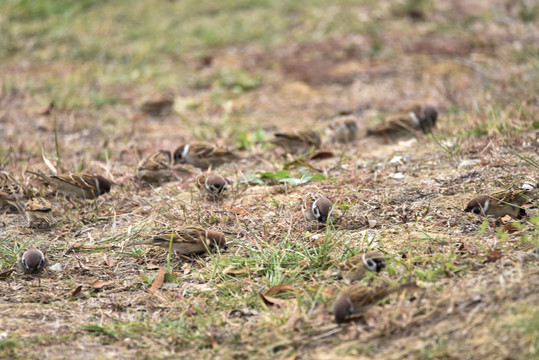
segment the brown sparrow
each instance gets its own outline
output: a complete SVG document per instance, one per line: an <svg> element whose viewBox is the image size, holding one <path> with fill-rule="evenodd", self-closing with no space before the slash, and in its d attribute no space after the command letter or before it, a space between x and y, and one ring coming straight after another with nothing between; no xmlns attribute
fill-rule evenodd
<svg viewBox="0 0 539 360"><path fill-rule="evenodd" d="M131 244L128 246L141 245L153 245L162 247L168 249L172 237L172 250L178 254L191 254L208 252L217 247L227 248L225 235L215 230L208 230L195 226L189 226L173 231L175 232L164 232L157 235L151 239Z"/></svg>
<svg viewBox="0 0 539 360"><path fill-rule="evenodd" d="M471 212L480 215L487 216L491 216L495 218L499 218L508 215L515 219L520 219L527 214L522 206L523 205L537 198L534 190L509 190L495 193L488 195L482 195L474 198L469 202L464 210L466 212Z"/></svg>
<svg viewBox="0 0 539 360"><path fill-rule="evenodd" d="M390 117L384 122L379 124L371 129L367 129L367 136L384 136L408 134L414 134L419 130L425 133L430 133L432 129L436 124L438 116L437 110L433 106L427 105L423 106L415 105L408 111L403 114Z"/></svg>
<svg viewBox="0 0 539 360"><path fill-rule="evenodd" d="M226 190L227 180L222 176L218 174L214 173L203 173L198 175L195 181L195 184L198 189L200 193L201 197L208 196L215 198L217 198Z"/></svg>
<svg viewBox="0 0 539 360"><path fill-rule="evenodd" d="M22 271L26 274L37 274L43 271L47 264L47 260L45 254L37 248L30 248L23 253L19 260L19 266Z"/></svg>
<svg viewBox="0 0 539 360"><path fill-rule="evenodd" d="M323 194L319 192L310 192L305 195L302 204L302 210L305 218L311 221L315 220L322 223L326 223L328 219L332 206L331 201Z"/></svg>
<svg viewBox="0 0 539 360"><path fill-rule="evenodd" d="M392 294L401 292L410 289L417 288L417 285L413 283L390 287L384 287L374 288L358 283L345 288L336 299L333 305L333 309L336 322L339 324L345 321L350 316L354 314L363 314L371 307L379 301L384 299Z"/></svg>
<svg viewBox="0 0 539 360"><path fill-rule="evenodd" d="M172 156L169 150L159 150L159 151L146 155L138 164L135 177L146 182L157 182L167 181L174 178L174 175L171 169Z"/></svg>
<svg viewBox="0 0 539 360"><path fill-rule="evenodd" d="M293 154L304 154L314 149L319 149L321 145L321 140L319 134L312 130L302 131L297 130L292 132L284 133L275 133L273 139L269 141L274 144L283 148L287 152Z"/></svg>
<svg viewBox="0 0 539 360"><path fill-rule="evenodd" d="M6 204L16 207L21 214L24 214L23 197L23 190L21 186L8 172L4 170L0 170L0 207L2 207Z"/></svg>
<svg viewBox="0 0 539 360"><path fill-rule="evenodd" d="M174 153L174 160L175 164L182 163L186 163L202 169L207 169L210 167L215 168L225 163L235 161L240 159L240 156L229 150L223 148L219 148L213 145L204 143L195 143L193 144L184 144L177 148Z"/></svg>
<svg viewBox="0 0 539 360"><path fill-rule="evenodd" d="M167 93L162 95L148 100L142 103L140 110L144 113L148 115L156 117L168 115L171 111L172 107L174 104L174 95L171 91Z"/></svg>
<svg viewBox="0 0 539 360"><path fill-rule="evenodd" d="M357 139L358 127L355 117L343 117L332 121L325 130L327 136L329 141L333 143L341 143L346 144L354 142Z"/></svg>
<svg viewBox="0 0 539 360"><path fill-rule="evenodd" d="M366 276L367 272L380 272L386 266L383 254L377 251L371 251L373 252L366 253L352 257L338 264L337 269L341 277L349 284L353 281L360 280Z"/></svg>
<svg viewBox="0 0 539 360"><path fill-rule="evenodd" d="M38 172L26 171L28 172L42 178L45 182L57 191L68 197L79 197L85 199L95 199L99 196L109 192L111 188L111 184L109 180L99 175L93 175L86 173L78 173L58 175L53 175L49 176L40 171Z"/></svg>
<svg viewBox="0 0 539 360"><path fill-rule="evenodd" d="M38 224L43 224L50 225L52 222L52 209L51 204L47 199L35 197L31 198L24 208L27 216L29 227L32 227Z"/></svg>

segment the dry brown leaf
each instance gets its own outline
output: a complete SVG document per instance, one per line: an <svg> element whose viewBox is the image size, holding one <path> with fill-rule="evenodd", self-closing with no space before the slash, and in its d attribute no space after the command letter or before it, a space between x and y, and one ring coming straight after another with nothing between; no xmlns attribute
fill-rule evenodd
<svg viewBox="0 0 539 360"><path fill-rule="evenodd" d="M265 304L269 306L276 306L280 308L284 307L289 305L290 300L286 299L280 299L267 296L263 294L260 294Z"/></svg>
<svg viewBox="0 0 539 360"><path fill-rule="evenodd" d="M500 259L502 255L501 251L491 251L487 256L486 261L485 259L484 263L493 262L494 262Z"/></svg>
<svg viewBox="0 0 539 360"><path fill-rule="evenodd" d="M276 295L281 293L290 292L296 292L299 290L298 289L290 285L280 284L274 286L264 293L265 296L269 296Z"/></svg>
<svg viewBox="0 0 539 360"><path fill-rule="evenodd" d="M310 160L320 160L332 158L335 156L333 152L329 151L319 151L310 156Z"/></svg>
<svg viewBox="0 0 539 360"><path fill-rule="evenodd" d="M237 275L248 274L250 273L250 269L248 268L244 268L238 269L231 267L227 267L223 272L228 275Z"/></svg>
<svg viewBox="0 0 539 360"><path fill-rule="evenodd" d="M14 269L10 269L12 270L8 270L4 272L0 273L0 280L5 280L10 277L10 276L14 271Z"/></svg>
<svg viewBox="0 0 539 360"><path fill-rule="evenodd" d="M92 283L92 287L95 289L100 289L109 284L111 282L100 281L102 280L97 280Z"/></svg>
<svg viewBox="0 0 539 360"><path fill-rule="evenodd" d="M117 265L118 261L118 260L105 256L104 260L104 264L111 268Z"/></svg>
<svg viewBox="0 0 539 360"><path fill-rule="evenodd" d="M520 229L511 223L510 223L503 225L503 231L506 232L511 233L519 231Z"/></svg>
<svg viewBox="0 0 539 360"><path fill-rule="evenodd" d="M165 272L163 268L161 267L159 267L157 276L156 277L154 281L154 282L149 290L150 292L154 292L161 287L164 281L165 277Z"/></svg>
<svg viewBox="0 0 539 360"><path fill-rule="evenodd" d="M52 100L47 107L42 109L37 112L38 115L46 116L51 114L51 113L54 108L55 104Z"/></svg>
<svg viewBox="0 0 539 360"><path fill-rule="evenodd" d="M229 204L225 204L225 208L231 212L236 215L245 215L249 213L245 210L245 209L237 207L235 207Z"/></svg>
<svg viewBox="0 0 539 360"><path fill-rule="evenodd" d="M83 286L81 285L78 286L78 287L71 292L70 296L73 298L77 297L81 292Z"/></svg>

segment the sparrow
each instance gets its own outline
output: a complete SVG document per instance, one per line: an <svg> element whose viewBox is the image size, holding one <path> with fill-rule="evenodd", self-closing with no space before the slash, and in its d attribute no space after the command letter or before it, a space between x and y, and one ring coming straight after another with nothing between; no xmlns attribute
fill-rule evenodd
<svg viewBox="0 0 539 360"><path fill-rule="evenodd" d="M527 214L522 206L523 205L537 198L534 189L530 190L510 190L498 192L488 195L481 195L470 200L464 211L480 215L498 218L508 215L516 219L520 219Z"/></svg>
<svg viewBox="0 0 539 360"><path fill-rule="evenodd" d="M23 190L21 186L8 172L4 170L0 170L0 207L2 207L6 204L16 207L21 214L24 214L23 197Z"/></svg>
<svg viewBox="0 0 539 360"><path fill-rule="evenodd" d="M47 264L47 260L45 254L37 248L30 248L23 253L19 260L19 266L22 271L26 274L37 274L43 271Z"/></svg>
<svg viewBox="0 0 539 360"><path fill-rule="evenodd" d="M356 121L354 117L343 117L337 119L333 121L326 127L325 132L327 137L330 142L335 143L341 143L346 144L354 142L357 138L358 126Z"/></svg>
<svg viewBox="0 0 539 360"><path fill-rule="evenodd" d="M93 175L86 173L79 173L56 175L49 176L40 171L38 172L26 171L32 174L42 178L45 182L57 191L68 197L79 197L85 199L95 199L101 195L110 192L111 186L110 181L100 175Z"/></svg>
<svg viewBox="0 0 539 360"><path fill-rule="evenodd" d="M311 192L306 194L303 200L302 205L302 211L306 220L310 220L311 221L315 220L321 223L326 223L328 219L332 206L332 202L323 194L319 192Z"/></svg>
<svg viewBox="0 0 539 360"><path fill-rule="evenodd" d="M285 133L274 133L274 138L269 141L269 142L274 144L283 148L286 152L294 154L304 154L315 149L319 149L321 145L321 140L319 134L312 130L300 131L296 130L291 132Z"/></svg>
<svg viewBox="0 0 539 360"><path fill-rule="evenodd" d="M214 230L206 230L200 227L194 226L189 226L170 232L164 232L157 235L151 239L131 244L128 246L141 245L153 245L162 247L168 249L172 237L172 245L171 249L178 254L194 254L198 253L209 252L217 247L227 249L226 239L224 234Z"/></svg>
<svg viewBox="0 0 539 360"><path fill-rule="evenodd" d="M29 226L30 227L39 224L45 224L50 225L52 222L52 215L51 217L52 209L51 204L47 199L34 197L30 199L28 203L25 206L25 210Z"/></svg>
<svg viewBox="0 0 539 360"><path fill-rule="evenodd" d="M413 289L418 288L415 283L411 283L398 286L373 288L359 283L345 288L336 299L333 304L333 310L336 322L339 324L343 322L350 316L354 314L363 314L378 302L395 293L399 293L409 289Z"/></svg>
<svg viewBox="0 0 539 360"><path fill-rule="evenodd" d="M148 100L142 103L140 110L147 115L157 117L161 116L165 116L169 114L174 104L174 95L171 91L167 93L162 95Z"/></svg>
<svg viewBox="0 0 539 360"><path fill-rule="evenodd" d="M419 106L421 105L415 105L403 114L393 116L389 118L384 122L379 124L371 129L367 129L367 136L384 136L408 134L414 134L419 130L426 134L431 132L432 128L436 125L438 114L437 110L432 105Z"/></svg>
<svg viewBox="0 0 539 360"><path fill-rule="evenodd" d="M227 149L217 147L211 144L201 143L196 143L192 144L185 144L178 147L174 153L174 164L186 163L205 170L210 167L215 168L225 163L235 161L241 159L240 156Z"/></svg>
<svg viewBox="0 0 539 360"><path fill-rule="evenodd" d="M159 150L159 151L146 155L138 164L135 176L138 179L149 183L167 181L175 177L171 169L172 156L170 151L166 150Z"/></svg>
<svg viewBox="0 0 539 360"><path fill-rule="evenodd" d="M338 264L337 269L341 277L349 284L353 281L360 280L365 277L368 271L377 273L386 267L383 254L377 251L374 251L354 256Z"/></svg>
<svg viewBox="0 0 539 360"><path fill-rule="evenodd" d="M200 193L201 197L208 196L215 198L217 198L226 190L227 180L222 176L218 174L214 173L203 173L198 175L195 181L195 184L198 189Z"/></svg>

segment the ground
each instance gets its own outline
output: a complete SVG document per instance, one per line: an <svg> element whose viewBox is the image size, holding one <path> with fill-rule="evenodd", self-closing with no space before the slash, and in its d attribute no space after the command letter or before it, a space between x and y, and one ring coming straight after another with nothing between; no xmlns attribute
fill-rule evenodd
<svg viewBox="0 0 539 360"><path fill-rule="evenodd" d="M26 196L41 195L52 201L55 222L50 229L28 228L25 218L7 206L0 214L0 358L245 358L312 359L357 358L530 359L539 357L539 264L528 252L539 245L539 217L534 203L520 221L487 219L462 211L472 197L515 187L538 179L539 7L534 1L350 1L276 1L254 0L208 2L190 1L13 1L0 3L0 164L25 187ZM217 202L201 199L193 183L198 170L190 168L179 180L150 187L133 179L138 161L150 152L202 140L235 149L244 159L215 169L234 182L226 197ZM415 281L420 288L413 296L395 296L369 310L362 319L338 326L333 320L331 302L346 285L331 274L337 262L372 248L384 252L388 269L360 281L371 286ZM227 251L198 256L168 256L165 249L128 244L186 224L221 230L231 242ZM51 168L63 173L81 171L102 174L114 182L112 191L95 201L67 201L25 171ZM435 105L440 119L432 134L398 138L364 138L365 129L415 103ZM267 143L274 131L314 129L322 135L325 158L295 162ZM324 192L335 204L328 226L313 225L302 218L301 197L313 190ZM323 133L332 118L346 111L357 118L361 139L347 146L329 143ZM22 250L33 244L45 250L50 265L60 264L61 271L46 270L39 278L21 274L15 265ZM169 95L174 97L173 109L153 117L140 110L144 101Z"/></svg>

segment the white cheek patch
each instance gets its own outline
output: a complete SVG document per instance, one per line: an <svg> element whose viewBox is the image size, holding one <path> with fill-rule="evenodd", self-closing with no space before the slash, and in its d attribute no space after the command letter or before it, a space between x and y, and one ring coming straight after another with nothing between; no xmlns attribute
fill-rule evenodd
<svg viewBox="0 0 539 360"><path fill-rule="evenodd" d="M489 211L490 207L490 199L488 199L485 203L483 210L483 214L487 213Z"/></svg>
<svg viewBox="0 0 539 360"><path fill-rule="evenodd" d="M318 200L314 202L313 203L311 210L314 216L318 219L320 216L320 212L317 205Z"/></svg>
<svg viewBox="0 0 539 360"><path fill-rule="evenodd" d="M414 112L409 112L409 114L408 114L411 120L413 121L414 127L420 127L420 120Z"/></svg>
<svg viewBox="0 0 539 360"><path fill-rule="evenodd" d="M185 160L187 156L188 152L190 148L190 146L188 143L187 146L186 144L182 153L182 159Z"/></svg>

